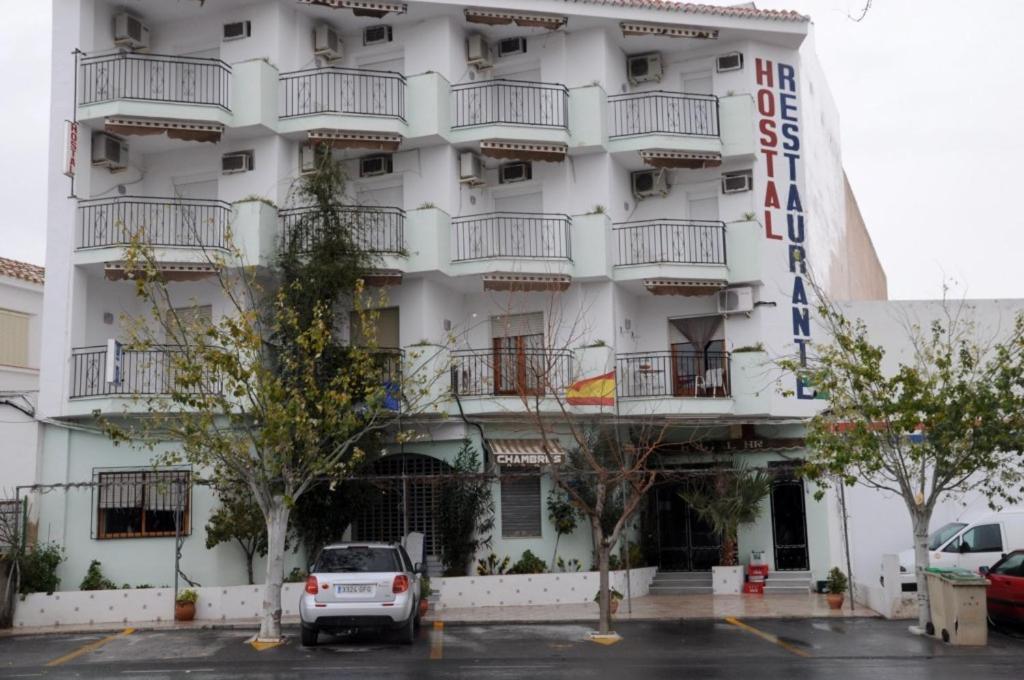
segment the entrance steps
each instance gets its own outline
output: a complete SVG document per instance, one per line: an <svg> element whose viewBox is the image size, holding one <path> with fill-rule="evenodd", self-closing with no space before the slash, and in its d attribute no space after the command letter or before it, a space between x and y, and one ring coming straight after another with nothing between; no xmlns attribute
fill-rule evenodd
<svg viewBox="0 0 1024 680"><path fill-rule="evenodd" d="M657 595L712 594L712 572L699 572L665 571L659 570L656 575L650 587L650 595Z"/></svg>
<svg viewBox="0 0 1024 680"><path fill-rule="evenodd" d="M765 584L765 594L805 594L809 592L811 588L812 575L810 571L770 571Z"/></svg>

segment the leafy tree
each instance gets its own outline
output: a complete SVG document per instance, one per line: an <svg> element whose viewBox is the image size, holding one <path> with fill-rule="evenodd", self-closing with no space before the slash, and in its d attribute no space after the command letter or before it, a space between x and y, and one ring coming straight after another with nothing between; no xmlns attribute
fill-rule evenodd
<svg viewBox="0 0 1024 680"><path fill-rule="evenodd" d="M492 482L480 474L480 459L476 450L469 441L465 441L453 462L451 474L445 477L439 486L439 499L435 521L435 528L440 546L440 556L447 576L463 576L468 573L470 565L479 549L490 546L494 523L494 505L492 495Z"/></svg>
<svg viewBox="0 0 1024 680"><path fill-rule="evenodd" d="M373 433L384 432L401 442L397 404L416 412L428 393L418 371L403 369L400 386L384 374L375 343L374 316L362 284L380 258L363 247L376 220L345 207L344 172L328 153L318 153L315 171L302 178L295 192L296 201L307 208L283 233L276 262L268 270L241 266L241 253L230 244L226 255L209 247L204 250L226 311L216 319L182 309L141 227L125 251L126 269L135 280L137 295L148 308L146 317L127 320L128 348L150 350L170 344L175 350L155 352L161 358L162 394L145 396L149 417L105 421L112 438L152 448L172 440L180 447L157 456L157 462L178 462L183 458L221 482L245 485L262 514L266 527L267 561L259 640L279 640L286 536L295 502L320 483L347 478L366 456L360 445ZM351 346L343 339L336 312L355 307L363 346Z"/></svg>
<svg viewBox="0 0 1024 680"><path fill-rule="evenodd" d="M227 484L217 490L220 504L216 511L212 514L206 526L206 548L211 549L219 544L233 542L239 546L245 556L247 579L248 584L254 584L253 561L256 555L265 556L267 551L267 541L266 522L260 509L246 488L236 484Z"/></svg>
<svg viewBox="0 0 1024 680"><path fill-rule="evenodd" d="M307 562L311 562L323 546L341 540L344 533L365 507L375 496L372 485L363 481L350 479L338 482L318 485L297 500L295 514L297 519L293 524L293 533L306 550Z"/></svg>
<svg viewBox="0 0 1024 680"><path fill-rule="evenodd" d="M720 470L709 479L703 478L692 480L679 494L721 538L720 562L721 566L734 566L738 564L737 553L739 526L756 521L761 512L763 502L771 492L772 476L762 470L741 468L734 470Z"/></svg>
<svg viewBox="0 0 1024 680"><path fill-rule="evenodd" d="M577 526L578 515L575 507L562 490L556 488L550 490L547 499L548 517L556 532L556 541L553 554L552 566L560 563L557 553L560 536L573 533Z"/></svg>
<svg viewBox="0 0 1024 680"><path fill-rule="evenodd" d="M943 300L941 312L926 328L908 322L903 325L911 353L887 365L885 348L872 342L863 320L850 320L818 290L818 317L829 333L829 341L816 349L817 356L804 367L796 361L783 361L783 367L801 373L803 381L829 396L830 407L810 421L807 441L811 454L804 471L823 489L833 483L858 484L898 495L904 501L913 525L920 627L926 627L930 619L927 583L924 570L930 564L927 543L929 525L936 503L974 489L986 493L992 504L1019 502L1024 491L1024 345L1024 315L1019 315L1001 340L980 338L968 304Z"/></svg>

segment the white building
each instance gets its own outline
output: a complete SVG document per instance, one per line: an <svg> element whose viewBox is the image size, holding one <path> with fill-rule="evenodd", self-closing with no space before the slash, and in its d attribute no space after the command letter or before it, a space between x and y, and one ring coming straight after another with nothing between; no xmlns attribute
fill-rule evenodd
<svg viewBox="0 0 1024 680"><path fill-rule="evenodd" d="M445 402L449 417L420 441L393 448L376 470L428 474L444 469L464 438L480 444L479 423L492 455L533 438L514 393L520 377L494 369L533 350L561 352L562 384L615 371L618 415L624 423L653 418L671 424L680 443L700 427L714 456L666 450L666 465L684 466L737 457L756 465L784 465L800 457L801 421L816 410L814 395L788 375L779 386L767 358L804 349L812 331L803 273L808 261L835 296L845 299L885 298L885 279L843 173L835 105L813 51L808 18L794 13L634 0L480 0L469 5L447 1L291 0L194 2L55 0L46 312L39 411L64 426L45 425L38 482L58 485L149 473L146 458L85 429L96 415L132 410L133 394L161 389L152 358L126 356L121 384L105 382L105 343L121 334L121 317L142 312L121 267L121 226L146 227L184 305L195 299L223 311L194 233L181 227L189 219L210 226L203 245L216 247L229 223L250 264L265 264L295 207L288 196L313 143L327 143L349 164L353 205L374 209L374 246L390 255L376 284L386 284L390 307L382 315L377 342L397 349L458 338L452 379L467 420L450 397ZM115 582L170 582L173 547L162 511L140 497L124 508L86 490L46 495L35 518L40 537L66 545L65 584L76 583L94 558ZM780 480L762 518L741 536L741 553L763 549L772 568L820 578L836 560L835 515L798 482ZM670 487L656 491L638 529L652 560L665 569L700 570L714 562L718 549ZM544 504L550 481L538 479L494 485L498 519L493 551L516 559L528 548L547 560L555 539ZM203 526L214 502L203 490L192 490L182 559L190 576L205 584L239 582L244 572L233 547L205 550ZM357 538L396 538L406 528L431 531L431 486L412 480L419 493L387 498L351 528ZM63 121L78 121L77 171L70 200ZM590 538L582 530L560 542L560 554L590 564Z"/></svg>
<svg viewBox="0 0 1024 680"><path fill-rule="evenodd" d="M0 439L3 443L0 454L0 513L17 517L17 487L33 484L36 477L38 427L34 418L38 395L43 298L44 269L36 265L0 257Z"/></svg>

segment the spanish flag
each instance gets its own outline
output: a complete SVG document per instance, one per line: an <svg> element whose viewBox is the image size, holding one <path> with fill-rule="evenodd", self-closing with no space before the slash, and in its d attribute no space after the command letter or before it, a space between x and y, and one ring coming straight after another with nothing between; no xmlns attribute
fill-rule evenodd
<svg viewBox="0 0 1024 680"><path fill-rule="evenodd" d="M586 405L609 406L614 405L615 393L615 372L611 371L605 374L580 380L570 385L566 393L567 401L570 405Z"/></svg>

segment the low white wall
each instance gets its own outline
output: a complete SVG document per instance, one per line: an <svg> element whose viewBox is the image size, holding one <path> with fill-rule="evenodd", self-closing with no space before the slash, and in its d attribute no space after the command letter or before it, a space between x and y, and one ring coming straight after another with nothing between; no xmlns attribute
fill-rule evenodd
<svg viewBox="0 0 1024 680"><path fill-rule="evenodd" d="M592 602L598 589L599 572L588 572L436 578L431 580L431 586L440 593L436 609L499 606L542 605ZM631 596L637 597L649 594L650 584L657 571L656 566L630 570L629 575ZM610 572L610 585L623 594L627 593L625 570Z"/></svg>
<svg viewBox="0 0 1024 680"><path fill-rule="evenodd" d="M16 602L13 627L52 627L97 624L132 624L162 622L172 620L174 615L173 588L152 588L120 590L56 592L52 594L34 593ZM263 585L249 586L202 587L194 589L200 594L196 607L196 620L210 622L259 617L263 595ZM282 603L284 617L297 616L299 599L304 583L283 584Z"/></svg>

